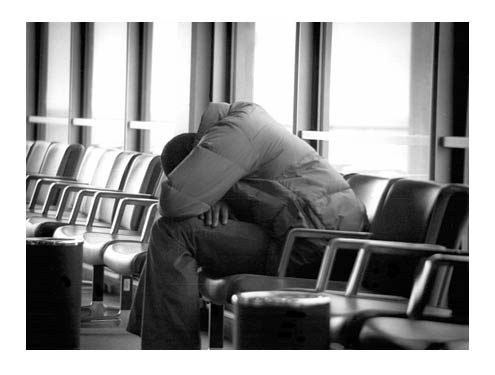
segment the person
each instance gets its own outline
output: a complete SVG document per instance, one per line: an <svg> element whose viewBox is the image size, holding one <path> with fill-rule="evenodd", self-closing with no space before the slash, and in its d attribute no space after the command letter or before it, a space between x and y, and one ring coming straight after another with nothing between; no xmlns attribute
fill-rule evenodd
<svg viewBox="0 0 495 375"><path fill-rule="evenodd" d="M280 125L260 106L253 103L237 102L232 104L222 103L210 103L203 115L197 133L181 135L166 145L162 154L162 163L166 177L161 184L159 218L153 223L146 261L132 308L127 330L140 336L142 349L200 349L198 271L199 267L210 274L221 276L242 273L273 274L277 267L283 242L288 231L295 227L318 228L354 231L362 230L367 224L365 209L342 176L308 144L290 133ZM324 246L317 246L307 241L306 246L298 247L292 254L288 273L297 276L309 272L321 259Z"/></svg>

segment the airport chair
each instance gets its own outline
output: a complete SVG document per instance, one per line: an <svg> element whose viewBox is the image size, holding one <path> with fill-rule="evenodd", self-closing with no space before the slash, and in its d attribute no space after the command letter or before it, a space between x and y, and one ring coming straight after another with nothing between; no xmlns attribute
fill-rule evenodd
<svg viewBox="0 0 495 375"><path fill-rule="evenodd" d="M436 254L431 256L425 261L421 271L415 281L406 309L402 311L396 311L376 309L365 310L355 314L352 319L348 319L342 328L342 341L347 348L356 349L468 349L469 337L469 277L462 277L467 274L469 266L469 257L465 255L454 255ZM429 311L427 305L435 286L435 281L442 267L454 268L454 275L458 270L462 276L457 279L460 283L452 284L449 291L450 295L455 295L455 299L462 302L462 305L450 309L450 314L440 314ZM365 265L356 268L356 273L365 271Z"/></svg>
<svg viewBox="0 0 495 375"><path fill-rule="evenodd" d="M108 243L119 240L144 241L146 236L147 223L154 218L153 213L156 209L156 191L161 171L159 156L142 154L135 160L130 170L126 184L122 192L118 191L94 191L83 190L79 192L73 210L76 216L82 197L86 194L94 194L94 201L85 226L72 225L62 226L55 231L54 236L61 238L79 238L84 240L83 249L83 262L92 266L93 270L93 301L91 305L83 308L83 323L119 324L118 310L108 308L103 304L104 272L103 254ZM95 219L107 224L107 227L98 227L94 226ZM114 215L113 201L119 202ZM155 195L150 195L153 191Z"/></svg>
<svg viewBox="0 0 495 375"><path fill-rule="evenodd" d="M65 144L55 142L49 146L40 168L39 173L35 174L26 175L26 201L29 202L33 193L35 180L45 177L54 177L61 176L74 178L81 160L82 155L84 151L84 146L77 144ZM46 192L44 193L40 193L41 196L45 196Z"/></svg>
<svg viewBox="0 0 495 375"><path fill-rule="evenodd" d="M41 178L36 181L28 208L29 212L34 212L39 213L42 208L42 204L37 204L38 199L41 190L43 186L49 186L47 196L56 194L60 188L69 184L89 184L97 171L98 164L103 154L110 150L94 146L90 146L86 150L78 170L77 176L73 178L61 176L59 177L53 177ZM58 189L53 188L49 185L55 185L56 182L61 182L60 186L57 185Z"/></svg>
<svg viewBox="0 0 495 375"><path fill-rule="evenodd" d="M54 230L60 226L69 224L71 217L73 198L79 191L92 188L97 189L121 190L125 183L131 164L138 154L134 152L124 152L116 150L107 150L102 156L94 170L94 174L90 185L84 184L69 184L65 182L55 182L51 184L47 198L40 213L31 213L31 217L28 217L26 221L26 237L52 237ZM88 196L83 199L80 205L77 217L73 223L83 225L90 211L92 203L92 197ZM51 208L54 201L53 194L57 192L61 187L63 189L58 206L55 210ZM94 225L100 225L97 221Z"/></svg>
<svg viewBox="0 0 495 375"><path fill-rule="evenodd" d="M119 200L119 204L109 233L96 233L86 232L83 236L84 241L83 250L83 263L93 266L93 295L92 304L83 308L82 321L85 326L104 325L119 325L121 310L130 310L133 297L133 282L139 275L146 258L146 253L151 227L155 219L158 206L158 200L155 193L153 198L130 197ZM120 307L108 307L103 303L104 278L112 275L113 271L120 277ZM132 233L128 231L122 232L123 225L122 221L125 209L130 206L142 206L145 210L142 223L139 230ZM105 266L110 266L110 271L106 273Z"/></svg>
<svg viewBox="0 0 495 375"><path fill-rule="evenodd" d="M120 309L113 312L113 316L109 315L113 310L106 309L106 320L113 321L118 324L118 319L122 310L130 310L133 299L133 282L139 278L146 258L147 251L152 224L156 218L156 214L158 207L158 199L125 198L121 201L121 205L136 204L148 206L148 210L142 232L138 239L128 236L117 236L118 223L116 218L115 230L113 234L115 239L107 242L100 248L103 255L103 263L106 268L105 276L108 278L116 275L119 279L120 297Z"/></svg>
<svg viewBox="0 0 495 375"><path fill-rule="evenodd" d="M445 213L460 212L467 215L467 200L456 198L460 196L467 197L468 187L460 185L443 185L431 182L399 179L390 186L382 202L378 205L370 227L370 233L357 233L362 238L402 242L435 244L440 240L459 244L467 218L461 214L446 217ZM200 291L203 298L210 303L210 325L209 329L210 347L221 347L223 340L223 315L224 305L230 303L230 299L233 294L244 291L267 290L276 290L288 288L313 288L316 280L286 277L286 272L295 238L322 238L357 237L350 233L302 229L293 229L287 236L279 266L277 276L251 275L235 275L219 278L200 272ZM375 293L393 295L400 299L408 295L412 278L418 262L404 261L390 255L383 255L373 259L371 271L363 281L364 288ZM341 292L345 289L345 282L333 280L334 271L327 287L330 290ZM344 263L344 269L354 258L359 247L358 242L350 257L337 257L337 263ZM458 232L448 231L447 228L457 228ZM342 272L336 272L337 276L342 276ZM444 225L447 220L450 224Z"/></svg>
<svg viewBox="0 0 495 375"><path fill-rule="evenodd" d="M29 153L26 160L26 174L35 174L40 172L40 169L47 151L52 142L47 141L39 140L34 142L30 149Z"/></svg>

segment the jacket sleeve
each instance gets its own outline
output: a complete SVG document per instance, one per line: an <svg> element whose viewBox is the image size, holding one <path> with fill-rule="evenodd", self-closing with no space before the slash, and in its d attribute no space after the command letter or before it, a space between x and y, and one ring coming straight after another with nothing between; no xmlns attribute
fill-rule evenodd
<svg viewBox="0 0 495 375"><path fill-rule="evenodd" d="M239 128L228 124L222 124L211 128L186 158L169 174L168 179L162 182L160 200L160 211L162 216L175 219L181 219L198 215L208 210L212 204L221 199L230 188L253 169L256 159L251 142Z"/></svg>

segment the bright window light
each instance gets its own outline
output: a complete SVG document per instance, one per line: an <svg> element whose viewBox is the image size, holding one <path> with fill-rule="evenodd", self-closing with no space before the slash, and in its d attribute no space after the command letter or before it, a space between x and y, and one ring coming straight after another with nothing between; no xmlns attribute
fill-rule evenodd
<svg viewBox="0 0 495 375"><path fill-rule="evenodd" d="M173 23L159 22L153 24L151 79L150 104L150 120L163 123L157 126L152 126L150 140L150 151L156 153L161 153L163 146L174 136L180 133L188 132L189 124L190 81L191 61L191 23Z"/></svg>
<svg viewBox="0 0 495 375"><path fill-rule="evenodd" d="M280 123L292 133L293 115L294 87L294 76L296 23L260 22L256 22L255 27L254 83L253 86L253 101L258 104L264 107L271 116Z"/></svg>
<svg viewBox="0 0 495 375"><path fill-rule="evenodd" d="M329 145L329 161L343 173L355 172L380 174L388 176L406 176L427 179L429 168L429 118L419 119L417 106L418 98L425 103L420 113L430 110L428 107L431 96L431 88L427 76L431 74L432 52L432 33L414 32L419 28L432 27L428 24L396 23L333 23L332 34L329 112L331 139Z"/></svg>

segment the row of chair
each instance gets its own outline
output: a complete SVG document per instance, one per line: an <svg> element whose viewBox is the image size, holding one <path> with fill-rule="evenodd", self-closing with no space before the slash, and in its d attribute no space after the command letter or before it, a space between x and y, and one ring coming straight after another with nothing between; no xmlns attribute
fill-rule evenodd
<svg viewBox="0 0 495 375"><path fill-rule="evenodd" d="M29 202L33 193L34 185L34 181L44 176L55 177L73 180L78 170L85 147L79 144L68 144L57 142L37 141L32 143L27 141L26 170L26 186L27 190L26 197Z"/></svg>
<svg viewBox="0 0 495 375"><path fill-rule="evenodd" d="M26 237L41 237L76 238L84 240L83 251L83 262L92 268L93 303L84 310L83 319L87 321L108 321L117 322L112 311L103 307L104 278L103 251L107 241L126 240L144 241L148 234L147 229L154 218L157 205L157 197L161 171L160 159L158 155L106 149L90 145L86 150L75 178L70 180L51 176L38 176L30 203L28 207L26 223ZM36 204L43 187L48 189L41 204Z"/></svg>
<svg viewBox="0 0 495 375"><path fill-rule="evenodd" d="M389 179L373 176L355 174L346 176L351 187L367 208L370 224L369 232L354 233L324 230L293 229L288 235L283 251L277 276L247 275L233 275L220 278L200 272L200 289L202 297L209 305L209 337L210 347L217 348L223 345L224 314L231 317L231 297L240 292L267 290L299 289L314 290L317 280L287 277L286 272L292 249L297 238L322 238L328 241L327 251L332 260L319 271L326 274L319 289L332 293L331 337L333 341L345 345L350 345L344 329L361 314L377 311L384 313L406 313L407 298L411 293L413 282L426 258L434 254L457 254L467 221L468 211L468 187L456 184L445 184L407 179ZM466 320L467 302L466 297L468 281L467 269L457 271L453 279L452 271L442 270L434 281L435 287L430 295L434 313L440 317L460 313ZM453 293L447 293L448 285L452 287ZM366 263L366 267L358 266Z"/></svg>

